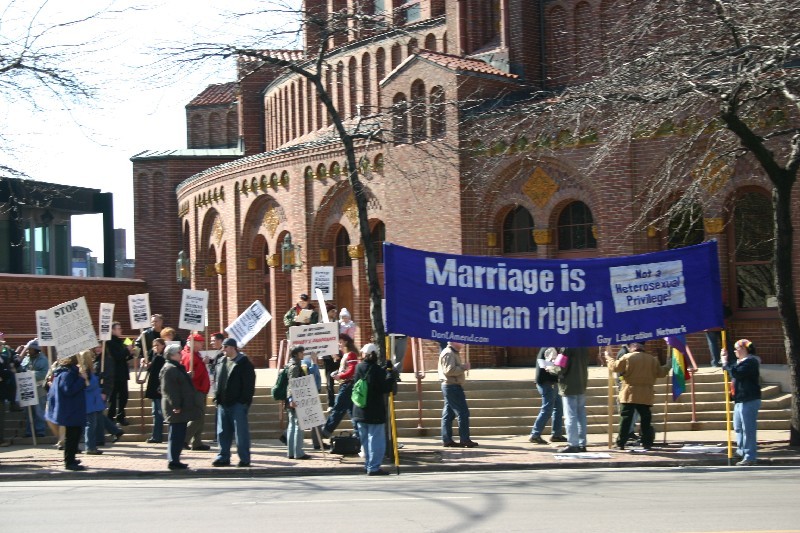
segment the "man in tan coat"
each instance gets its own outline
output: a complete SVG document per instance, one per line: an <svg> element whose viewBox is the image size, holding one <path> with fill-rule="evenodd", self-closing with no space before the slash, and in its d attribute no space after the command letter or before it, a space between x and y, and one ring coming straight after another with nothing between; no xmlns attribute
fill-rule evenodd
<svg viewBox="0 0 800 533"><path fill-rule="evenodd" d="M642 446L646 451L652 447L655 437L655 432L651 423L651 407L654 402L654 386L657 379L666 376L671 366L669 358L663 367L656 357L644 351L644 342L632 342L628 346L629 352L618 359L612 357L607 350L605 358L610 370L616 372L621 380L620 398L621 410L620 426L615 448L623 450L630 433L634 412L639 413L641 428L641 440Z"/></svg>

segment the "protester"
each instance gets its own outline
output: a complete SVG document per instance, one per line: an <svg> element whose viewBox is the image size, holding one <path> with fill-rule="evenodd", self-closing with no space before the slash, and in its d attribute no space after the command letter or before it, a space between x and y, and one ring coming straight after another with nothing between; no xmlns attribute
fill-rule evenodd
<svg viewBox="0 0 800 533"><path fill-rule="evenodd" d="M465 380L465 371L469 368L468 364L462 362L459 355L460 350L464 347L463 343L449 341L440 354L438 362L438 375L444 400L441 423L442 441L444 447L465 447L470 448L477 447L479 444L470 439L469 410L463 387ZM460 442L456 443L453 439L452 430L452 423L455 417L458 417L459 438Z"/></svg>
<svg viewBox="0 0 800 533"><path fill-rule="evenodd" d="M161 332L164 327L164 322L162 314L153 314L151 317L151 327L145 329L136 341L136 345L139 349L140 353L149 355L153 348L155 339L160 338Z"/></svg>
<svg viewBox="0 0 800 533"><path fill-rule="evenodd" d="M317 361L317 357L315 353L305 353L301 363L304 375L311 375L314 379L316 388L318 395L321 391L321 380L320 369ZM329 445L320 441L320 437L323 426L319 426L318 430L310 429L313 446L315 450L325 449L329 449Z"/></svg>
<svg viewBox="0 0 800 533"><path fill-rule="evenodd" d="M181 363L189 372L196 391L196 401L199 411L196 418L189 421L187 429L185 448L195 450L204 451L211 450L210 446L202 442L202 434L204 427L207 396L210 389L210 380L208 371L201 357L198 349L205 340L199 333L194 333L190 338L194 343L195 351L191 351L192 342L187 342L183 349Z"/></svg>
<svg viewBox="0 0 800 533"><path fill-rule="evenodd" d="M64 462L66 470L78 471L85 469L76 458L81 431L85 428L87 417L87 412L85 390L87 386L88 377L84 370L79 368L77 357L73 355L59 360L59 365L54 374L53 380L47 395L47 418L55 424L65 427Z"/></svg>
<svg viewBox="0 0 800 533"><path fill-rule="evenodd" d="M357 426L368 476L387 475L388 472L380 468L386 450L386 412L385 395L391 392L394 382L394 374L391 365L382 366L378 364L380 352L377 345L370 343L362 347L363 361L357 365L354 380L364 379L367 384L367 393L366 404L362 407L353 405L353 421Z"/></svg>
<svg viewBox="0 0 800 533"><path fill-rule="evenodd" d="M671 366L671 359L667 357L667 363L662 366L654 356L644 351L644 341L628 343L628 352L619 359L614 359L607 351L605 358L610 370L617 373L622 383L619 396L621 406L619 430L616 441L616 449L623 450L630 434L633 420L634 412L638 413L641 427L640 437L642 446L645 450L652 449L655 437L655 433L651 421L652 417L651 410L654 400L656 379L667 375Z"/></svg>
<svg viewBox="0 0 800 533"><path fill-rule="evenodd" d="M216 399L218 414L217 436L219 447L219 452L212 465L216 467L230 466L230 449L235 434L239 459L238 467L249 467L251 463L248 413L255 391L255 371L253 365L245 355L238 351L236 339L228 338L222 342L226 358L220 365L217 375L218 381Z"/></svg>
<svg viewBox="0 0 800 533"><path fill-rule="evenodd" d="M756 354L756 349L753 343L747 339L740 339L733 345L737 362L730 362L727 350L723 349L721 353L721 361L723 369L729 372L732 379L733 399L735 403L733 421L737 444L737 454L742 457L736 466L754 466L757 462L757 420L761 402L760 369L760 359Z"/></svg>
<svg viewBox="0 0 800 533"><path fill-rule="evenodd" d="M107 350L103 353L102 341L93 350L95 358L93 371L98 376L100 383L101 395L104 401L106 408L113 393L114 381L114 364L111 356ZM105 435L109 434L114 436L114 442L116 442L126 433L108 416L102 416L99 423L96 428L95 441L95 446L105 446Z"/></svg>
<svg viewBox="0 0 800 533"><path fill-rule="evenodd" d="M33 372L35 377L36 387L39 403L33 406L34 431L37 437L44 437L46 432L45 413L47 398L47 393L44 387L48 373L49 365L47 357L40 349L38 338L34 338L25 345L23 358L20 367L20 372ZM32 437L32 433L30 425L29 417L25 417L25 437Z"/></svg>
<svg viewBox="0 0 800 533"><path fill-rule="evenodd" d="M113 322L111 328L111 339L106 342L106 348L110 354L113 362L114 370L114 381L112 394L109 403L108 415L112 420L116 420L120 425L125 426L130 425L126 418L125 410L128 400L128 385L130 370L127 362L133 358L132 351L132 345L126 345L125 340L122 336L122 326L120 322Z"/></svg>
<svg viewBox="0 0 800 533"><path fill-rule="evenodd" d="M176 338L176 332L173 328L169 327L164 327L160 333L160 337L168 343L178 340Z"/></svg>
<svg viewBox="0 0 800 533"><path fill-rule="evenodd" d="M225 354L222 344L226 336L221 332L215 332L211 338L211 348L218 352L209 358L207 363L211 385L210 392L210 398L213 402L216 398L217 382L217 374L221 362L225 360ZM218 416L219 412L215 408L215 418L212 442L217 442L216 429L219 421Z"/></svg>
<svg viewBox="0 0 800 533"><path fill-rule="evenodd" d="M558 350L544 347L540 349L537 359L537 363L535 371L535 381L537 389L542 399L542 404L536 419L531 430L529 441L536 444L544 444L548 443L541 436L546 424L553 418L550 443L567 442L563 435L563 417L562 412L563 408L561 398L558 391L558 373L549 371L556 366L552 363Z"/></svg>
<svg viewBox="0 0 800 533"><path fill-rule="evenodd" d="M352 417L352 403L351 394L355 369L359 359L356 347L352 338L344 334L339 334L339 347L343 354L338 371L334 372L333 377L339 381L339 390L335 400L333 408L327 419L322 432L324 437L329 438L340 423L346 412Z"/></svg>
<svg viewBox="0 0 800 533"><path fill-rule="evenodd" d="M153 427L151 435L146 442L151 443L163 443L163 430L164 418L162 406L162 398L160 380L160 373L165 363L164 352L166 347L166 343L161 337L154 338L149 360L145 364L147 372L147 381L145 391L145 397L151 400L151 411L153 419Z"/></svg>
<svg viewBox="0 0 800 533"><path fill-rule="evenodd" d="M568 444L557 451L561 453L577 453L586 451L587 437L586 392L588 381L588 371L589 353L587 348L564 348L563 353L567 359L566 366L559 375L559 392L562 397L562 402L565 419Z"/></svg>
<svg viewBox="0 0 800 533"><path fill-rule="evenodd" d="M15 382L14 363L16 354L7 346L3 333L0 331L0 447L5 447L10 445L9 441L5 440L5 424L6 402L13 406L16 391Z"/></svg>
<svg viewBox="0 0 800 533"><path fill-rule="evenodd" d="M315 324L319 322L319 314L314 308L313 304L309 301L309 296L306 294L301 294L297 303L292 308L288 310L284 316L284 323L287 328L300 325ZM311 311L307 320L298 319L305 310Z"/></svg>
<svg viewBox="0 0 800 533"><path fill-rule="evenodd" d="M169 424L167 455L169 470L181 470L189 468L187 464L180 462L180 458L185 440L186 431L188 422L197 416L195 390L190 377L181 363L181 357L180 346L172 345L165 349L165 363L160 372L160 379L162 399L162 409L165 421Z"/></svg>
<svg viewBox="0 0 800 533"><path fill-rule="evenodd" d="M289 459L304 460L312 458L303 451L303 432L300 426L296 411L296 406L293 396L291 383L291 379L304 376L301 360L304 352L303 346L293 346L289 353L289 358L286 367L289 383L287 391L287 398L285 401L285 408L288 416L287 435L287 456Z"/></svg>
<svg viewBox="0 0 800 533"><path fill-rule="evenodd" d="M338 350L336 353L324 355L322 358L326 376L327 413L332 412L335 401L335 381L334 374L338 369L342 353ZM330 322L337 322L336 307L332 304L327 304L328 317Z"/></svg>
<svg viewBox="0 0 800 533"><path fill-rule="evenodd" d="M97 449L96 440L97 427L102 424L103 413L105 409L105 404L103 399L98 375L92 371L94 358L94 354L92 350L84 350L78 354L78 360L79 368L87 375L85 392L86 410L86 423L84 427L84 438L85 448L84 453L88 455L101 455L103 452Z"/></svg>
<svg viewBox="0 0 800 533"><path fill-rule="evenodd" d="M356 322L352 321L350 312L346 308L342 308L339 313L339 333L348 335L350 338L355 339L355 335L357 328Z"/></svg>

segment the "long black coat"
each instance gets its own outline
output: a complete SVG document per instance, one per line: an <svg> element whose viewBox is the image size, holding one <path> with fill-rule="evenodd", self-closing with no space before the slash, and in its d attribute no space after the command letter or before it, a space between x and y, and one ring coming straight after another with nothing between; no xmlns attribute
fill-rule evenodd
<svg viewBox="0 0 800 533"><path fill-rule="evenodd" d="M353 404L352 421L369 424L381 424L387 422L386 410L384 396L392 390L394 379L391 373L387 372L385 368L374 362L363 361L357 365L355 372L355 382L362 378L367 380L368 386L366 407L361 408Z"/></svg>

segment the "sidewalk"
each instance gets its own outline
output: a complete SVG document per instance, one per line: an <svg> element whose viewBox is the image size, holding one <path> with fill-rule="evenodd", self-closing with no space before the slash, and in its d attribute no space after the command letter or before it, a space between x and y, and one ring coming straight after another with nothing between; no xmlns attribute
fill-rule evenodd
<svg viewBox="0 0 800 533"><path fill-rule="evenodd" d="M167 471L166 444L154 444L121 442L101 448L105 454L98 456L79 455L86 471L72 472L64 470L62 463L63 453L52 446L13 446L0 449L0 481L161 477L269 477L339 474L364 475L363 459L356 456L342 457L312 450L308 438L306 451L313 459L302 461L291 460L286 457L286 447L276 440L256 441L252 443L252 468L215 468L211 466L216 452L184 451L181 460L189 464L189 471ZM481 438L479 447L473 449L443 448L436 437L403 439L400 454L400 473L529 469L706 466L728 466L724 431L701 431L697 432L678 432L668 435L668 444L662 444L660 434L653 451L615 451L607 449L607 435L589 435L587 454L562 455L555 453L557 446L530 444L524 436L499 436ZM788 431L766 430L759 434L759 467L781 465L800 466L800 448L788 447ZM708 447L695 453L680 453L684 443ZM394 466L384 465L394 474ZM238 460L234 453L231 461L235 464Z"/></svg>

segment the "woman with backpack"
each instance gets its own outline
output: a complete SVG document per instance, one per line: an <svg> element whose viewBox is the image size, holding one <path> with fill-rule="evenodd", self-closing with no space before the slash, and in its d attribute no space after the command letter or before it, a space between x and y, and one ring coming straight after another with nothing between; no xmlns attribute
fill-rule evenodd
<svg viewBox="0 0 800 533"><path fill-rule="evenodd" d="M361 380L366 381L367 391L354 401L352 420L357 427L365 461L366 472L368 476L388 475L388 472L380 468L386 450L386 439L385 426L387 419L386 412L385 397L392 389L394 381L392 367L379 365L379 349L377 345L370 343L362 347L361 352L363 356L362 362L358 364L355 370L355 379L357 384ZM356 385L359 390L362 385Z"/></svg>

